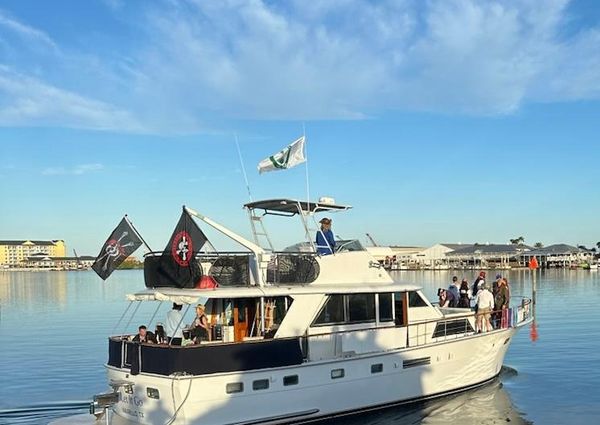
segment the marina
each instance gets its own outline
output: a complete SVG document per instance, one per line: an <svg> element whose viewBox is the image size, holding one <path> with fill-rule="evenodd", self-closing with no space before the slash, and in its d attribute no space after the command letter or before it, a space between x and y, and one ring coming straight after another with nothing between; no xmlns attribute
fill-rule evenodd
<svg viewBox="0 0 600 425"><path fill-rule="evenodd" d="M78 413L87 417L89 401L94 394L106 391L106 372L103 366L108 358L105 335L110 335L115 323L128 304L125 294L137 292L144 272L137 270L116 271L110 286L102 283L93 272L14 273L0 271L0 302L2 306L0 325L2 345L10 344L12 350L4 351L0 373L9 377L0 388L0 424L37 425ZM500 422L509 417L515 423L555 423L586 424L599 415L600 398L595 390L595 378L588 371L593 367L598 343L592 338L571 338L574 326L582 333L593 332L594 322L585 318L593 315L600 298L600 282L598 274L582 270L549 269L539 271L536 313L536 323L539 335L535 343L531 341L531 329L517 333L503 362L510 370L501 373L497 382L462 395L412 406L397 407L361 415L355 419L346 418L340 423L361 424L413 423L418 418L426 423L446 423L454 419L469 424L480 424L482 417ZM434 300L437 288L447 286L453 272L443 271L407 271L391 273L396 282L414 282L423 286L424 295ZM505 271L515 293L531 293L531 272L524 270ZM35 344L45 348L32 350L31 338L22 338L23 329L36 329ZM567 316L555 314L566 305L577 305L577 310ZM558 385L570 394L567 398L555 390ZM567 351L571 360L565 363L562 359ZM31 379L30 369L36 369L35 380ZM502 400L501 407L497 408L494 400ZM23 359L27 359L27 367L22 367ZM567 413L568 420L560 420ZM27 400L19 394L28 394Z"/></svg>
<svg viewBox="0 0 600 425"><path fill-rule="evenodd" d="M589 425L600 419L598 312L600 303L599 162L600 156L600 4L588 0L522 1L433 0L312 2L160 0L156 2L109 0L87 2L8 0L0 8L0 425L501 425Z"/></svg>

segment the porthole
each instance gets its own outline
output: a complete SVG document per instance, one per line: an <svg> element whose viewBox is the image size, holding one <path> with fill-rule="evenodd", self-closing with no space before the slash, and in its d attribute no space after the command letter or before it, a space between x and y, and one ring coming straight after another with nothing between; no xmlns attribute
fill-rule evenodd
<svg viewBox="0 0 600 425"><path fill-rule="evenodd" d="M345 372L344 369L335 369L331 371L331 378L333 379L337 379L342 378L345 376Z"/></svg>
<svg viewBox="0 0 600 425"><path fill-rule="evenodd" d="M381 363L377 363L379 364L372 364L371 367L371 372L372 374L377 373L381 373L383 370L383 364Z"/></svg>
<svg viewBox="0 0 600 425"><path fill-rule="evenodd" d="M155 388L147 387L147 396L150 398L155 399L160 399L159 390Z"/></svg>
<svg viewBox="0 0 600 425"><path fill-rule="evenodd" d="M238 393L243 392L243 383L239 382L235 382L237 383L228 383L226 386L226 392L227 394Z"/></svg>
<svg viewBox="0 0 600 425"><path fill-rule="evenodd" d="M253 390L261 390L268 389L269 387L269 380L267 379L263 379L259 380L253 381Z"/></svg>
<svg viewBox="0 0 600 425"><path fill-rule="evenodd" d="M283 378L283 382L284 386L298 385L299 381L298 375L289 375L291 376L286 376Z"/></svg>

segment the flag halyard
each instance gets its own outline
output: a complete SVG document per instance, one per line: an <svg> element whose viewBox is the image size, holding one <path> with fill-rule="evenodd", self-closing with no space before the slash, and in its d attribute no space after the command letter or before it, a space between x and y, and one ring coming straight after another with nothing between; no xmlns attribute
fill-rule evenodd
<svg viewBox="0 0 600 425"><path fill-rule="evenodd" d="M133 229L128 220L124 217L105 242L95 261L92 265L92 269L97 273L99 277L105 280L111 275L113 271L119 267L124 260L132 254L142 245L142 241L135 230Z"/></svg>
<svg viewBox="0 0 600 425"><path fill-rule="evenodd" d="M258 170L260 174L266 172L287 169L294 167L306 161L304 150L305 138L303 135L281 151L263 160L258 165Z"/></svg>

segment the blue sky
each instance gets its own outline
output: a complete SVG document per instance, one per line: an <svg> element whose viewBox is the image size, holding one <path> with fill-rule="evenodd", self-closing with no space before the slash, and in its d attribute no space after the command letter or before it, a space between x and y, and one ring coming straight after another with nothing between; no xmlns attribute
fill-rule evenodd
<svg viewBox="0 0 600 425"><path fill-rule="evenodd" d="M528 242L594 244L600 240L600 170L600 4L591 0L510 1L288 1L66 1L3 0L0 4L0 239L61 238L80 253L94 254L124 213L128 213L153 248L163 248L184 203L248 236L250 231L241 205L248 200L233 137L237 133L255 198L305 197L304 167L259 176L254 166L307 130L311 197L330 196L355 207L349 214L334 216L334 229L340 236L363 238L367 231L381 244L430 245L439 242L504 242L522 234ZM276 240L281 244L294 243L299 231L290 232L278 222Z"/></svg>

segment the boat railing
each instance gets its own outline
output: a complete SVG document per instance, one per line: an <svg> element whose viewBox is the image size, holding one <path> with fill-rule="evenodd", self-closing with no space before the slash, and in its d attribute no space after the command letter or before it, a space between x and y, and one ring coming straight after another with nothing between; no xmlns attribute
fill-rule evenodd
<svg viewBox="0 0 600 425"><path fill-rule="evenodd" d="M299 252L291 252L286 251L282 252L274 252L267 266L266 277L267 284L293 284L302 285L312 283L318 278L320 271L320 267L315 253Z"/></svg>
<svg viewBox="0 0 600 425"><path fill-rule="evenodd" d="M203 287L201 282L204 276L220 286L249 286L251 282L251 265L253 254L248 252L204 252L198 253L192 266L193 282L189 282L186 287ZM317 254L308 252L297 252L286 251L271 253L264 276L266 283L275 285L284 284L303 285L312 283L318 278L320 271L319 263L316 258ZM144 265L146 286L152 288L177 286L169 275L169 271L163 262L163 251L151 252L145 255Z"/></svg>
<svg viewBox="0 0 600 425"><path fill-rule="evenodd" d="M483 313L478 313L474 310L470 310L469 313L461 314L454 313L446 314L441 318L430 320L417 321L409 323L408 327L408 338L410 346L420 346L435 342L440 342L472 335L477 331L477 320L483 316ZM511 296L511 301L514 305L516 300L516 306L504 309L494 310L489 313L491 317L490 321L494 331L509 328L517 327L531 318L531 310L532 300L526 296ZM465 309L453 308L448 311L464 310ZM445 308L440 310L445 313Z"/></svg>
<svg viewBox="0 0 600 425"><path fill-rule="evenodd" d="M193 280L188 283L186 287L196 287L200 285L204 276L208 276L212 282L222 286L249 286L251 281L250 276L250 264L253 254L248 252L242 252L230 251L222 252L201 252L196 255L195 260L191 265ZM145 255L144 263L145 281L147 287L170 287L177 286L174 281L170 276L168 267L165 267L163 260L163 251L151 252Z"/></svg>
<svg viewBox="0 0 600 425"><path fill-rule="evenodd" d="M176 372L184 372L192 374L203 374L238 370L240 359L244 359L244 370L278 367L306 362L352 357L359 355L426 345L468 337L476 336L475 320L482 315L471 310L464 314L450 314L438 318L396 325L392 322L385 326L373 326L365 328L327 332L286 338L266 338L262 337L236 342L227 342L223 341L193 345L179 346L156 344L141 344L129 340L129 335L116 336L109 338L109 365L120 368L129 368L132 373L146 372L167 375ZM494 328L491 332L500 332L506 329L518 327L532 318L532 300L525 297L511 297L512 302L517 298L521 298L517 305L508 309L491 312L497 316L493 320Z"/></svg>
<svg viewBox="0 0 600 425"><path fill-rule="evenodd" d="M482 316L469 308L468 313L449 314L438 318L411 322L406 325L396 326L376 326L358 329L319 333L306 336L303 351L308 360L320 360L345 357L390 349L421 346L475 335L477 330L477 319ZM492 332L517 327L531 318L531 299L526 297L513 296L510 301L517 301L516 306L502 310L491 311Z"/></svg>

